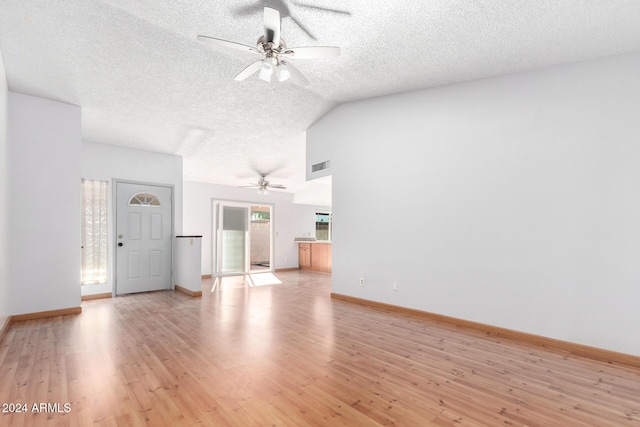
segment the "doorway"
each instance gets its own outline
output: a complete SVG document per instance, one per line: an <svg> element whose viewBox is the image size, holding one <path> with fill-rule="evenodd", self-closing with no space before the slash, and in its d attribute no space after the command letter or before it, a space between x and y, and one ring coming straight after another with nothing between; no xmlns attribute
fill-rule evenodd
<svg viewBox="0 0 640 427"><path fill-rule="evenodd" d="M252 205L250 209L249 237L250 245L250 268L251 272L258 271L271 271L271 206L264 206Z"/></svg>
<svg viewBox="0 0 640 427"><path fill-rule="evenodd" d="M241 275L263 272L272 272L274 259L273 242L273 206L264 204L213 200L213 207L213 275L217 278L226 276Z"/></svg>
<svg viewBox="0 0 640 427"><path fill-rule="evenodd" d="M172 289L172 245L173 225L172 221L173 207L172 187L158 185L121 182L116 182L116 249L116 278L115 295L132 293Z"/></svg>

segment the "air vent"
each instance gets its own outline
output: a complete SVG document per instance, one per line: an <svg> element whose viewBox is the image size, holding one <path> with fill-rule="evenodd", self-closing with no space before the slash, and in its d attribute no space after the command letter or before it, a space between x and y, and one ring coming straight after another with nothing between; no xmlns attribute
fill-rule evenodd
<svg viewBox="0 0 640 427"><path fill-rule="evenodd" d="M325 161L320 163L312 165L312 172L316 172L327 169L330 167L330 161Z"/></svg>

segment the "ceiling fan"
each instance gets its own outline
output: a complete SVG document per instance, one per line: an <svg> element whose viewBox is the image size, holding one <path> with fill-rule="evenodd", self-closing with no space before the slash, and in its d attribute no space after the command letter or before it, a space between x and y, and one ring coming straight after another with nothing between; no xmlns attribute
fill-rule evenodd
<svg viewBox="0 0 640 427"><path fill-rule="evenodd" d="M258 193L265 196L269 194L269 188L276 189L286 189L286 186L279 184L271 184L266 178L268 174L266 173L260 173L261 177L257 184L252 184L244 186L241 186L241 188L257 188Z"/></svg>
<svg viewBox="0 0 640 427"><path fill-rule="evenodd" d="M258 40L256 47L202 35L197 36L198 40L219 46L236 49L256 54L261 57L252 63L235 76L235 81L242 81L259 71L259 79L270 82L274 73L279 81L284 81L290 78L298 84L305 85L309 83L300 71L290 63L288 59L297 59L326 58L339 56L341 52L339 47L329 46L312 46L288 48L284 40L280 37L281 27L280 14L278 10L268 7L264 7L264 17L263 21L264 33Z"/></svg>

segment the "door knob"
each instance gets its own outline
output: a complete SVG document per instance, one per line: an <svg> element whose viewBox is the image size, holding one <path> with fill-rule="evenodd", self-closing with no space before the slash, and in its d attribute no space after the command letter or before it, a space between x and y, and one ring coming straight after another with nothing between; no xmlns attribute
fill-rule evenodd
<svg viewBox="0 0 640 427"><path fill-rule="evenodd" d="M120 241L118 244L118 247L122 247L123 245L122 241L121 243Z"/></svg>

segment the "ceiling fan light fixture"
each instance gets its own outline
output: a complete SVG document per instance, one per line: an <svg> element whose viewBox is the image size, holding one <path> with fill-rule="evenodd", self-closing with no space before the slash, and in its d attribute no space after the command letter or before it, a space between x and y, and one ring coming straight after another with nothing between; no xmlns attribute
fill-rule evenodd
<svg viewBox="0 0 640 427"><path fill-rule="evenodd" d="M259 188L257 192L258 192L259 195L265 196L269 195L269 192L266 187L262 187L264 188Z"/></svg>
<svg viewBox="0 0 640 427"><path fill-rule="evenodd" d="M260 70L259 77L260 79L267 82L271 82L271 80L273 73L273 65L272 60L271 58L267 58L263 60Z"/></svg>
<svg viewBox="0 0 640 427"><path fill-rule="evenodd" d="M276 69L278 76L278 80L282 82L288 80L291 76L289 72L289 71L284 64L279 64Z"/></svg>

